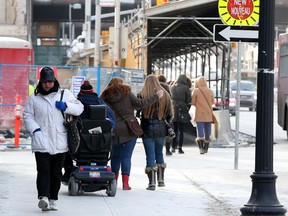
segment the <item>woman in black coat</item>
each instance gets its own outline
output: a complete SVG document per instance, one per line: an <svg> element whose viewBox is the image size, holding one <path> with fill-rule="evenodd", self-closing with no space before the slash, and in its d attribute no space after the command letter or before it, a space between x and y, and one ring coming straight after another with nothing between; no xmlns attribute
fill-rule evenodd
<svg viewBox="0 0 288 216"><path fill-rule="evenodd" d="M173 124L176 135L177 136L173 139L172 152L174 152L178 145L179 150L179 154L184 154L184 152L182 149L183 142L184 136L183 131L184 133L184 127L185 123L180 121L178 117L178 113L179 107L186 108L188 111L190 106L192 98L191 93L190 86L191 88L191 80L184 74L180 74L176 82L172 87L171 89L171 93L174 111L174 115ZM190 122L190 120L187 121Z"/></svg>

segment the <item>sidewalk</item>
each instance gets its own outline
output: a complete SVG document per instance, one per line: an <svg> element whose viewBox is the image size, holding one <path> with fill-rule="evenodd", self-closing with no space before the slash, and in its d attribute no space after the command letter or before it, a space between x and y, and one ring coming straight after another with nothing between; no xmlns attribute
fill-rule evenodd
<svg viewBox="0 0 288 216"><path fill-rule="evenodd" d="M240 208L246 204L250 197L252 185L250 176L254 171L255 150L253 146L239 148L239 168L234 170L234 148L210 148L208 154L200 155L195 145L184 146L185 155L181 155L177 153L165 158L167 165L165 172L165 179L166 187L151 191L145 190L149 180L144 173L145 161L145 154L142 144L138 143L135 149L133 157L130 186L132 187L132 191L123 191L119 180L117 193L115 197L108 197L104 190L73 197L69 196L67 186L61 186L58 203L59 211L55 212L41 212L37 206L38 202L35 183L36 175L34 156L30 150L0 150L0 214L6 216L30 216L43 214L64 216L68 215L103 216L122 216L129 215L146 216L163 215L222 216L241 216ZM285 143L274 145L274 172L278 177L276 185L279 202L286 208L288 207L287 167L288 161L287 155L288 145Z"/></svg>

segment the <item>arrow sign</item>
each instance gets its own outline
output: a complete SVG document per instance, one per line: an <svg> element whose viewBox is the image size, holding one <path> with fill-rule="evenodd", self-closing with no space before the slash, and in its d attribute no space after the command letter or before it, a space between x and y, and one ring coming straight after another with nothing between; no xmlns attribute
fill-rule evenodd
<svg viewBox="0 0 288 216"><path fill-rule="evenodd" d="M213 29L214 31L214 36L213 38L215 42L240 42L258 42L258 38L259 30L258 26L236 26L220 25L216 24Z"/></svg>

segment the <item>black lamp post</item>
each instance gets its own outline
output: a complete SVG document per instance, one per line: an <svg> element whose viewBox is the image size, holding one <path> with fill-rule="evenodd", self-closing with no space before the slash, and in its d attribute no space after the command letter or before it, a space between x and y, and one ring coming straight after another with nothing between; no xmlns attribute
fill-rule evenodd
<svg viewBox="0 0 288 216"><path fill-rule="evenodd" d="M274 77L274 38L275 4L275 0L260 0L259 40L258 63L257 88L257 98L256 133L256 144L255 167L255 172L251 175L252 183L252 191L251 196L247 204L243 205L246 207L241 208L242 216L252 215L271 216L285 216L286 210L279 202L276 193L275 184L277 176L273 173L273 99Z"/></svg>

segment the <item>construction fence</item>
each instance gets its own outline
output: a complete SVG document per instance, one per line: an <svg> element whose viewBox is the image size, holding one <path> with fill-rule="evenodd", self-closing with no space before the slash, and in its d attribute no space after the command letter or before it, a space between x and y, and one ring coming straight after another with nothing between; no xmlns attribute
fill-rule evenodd
<svg viewBox="0 0 288 216"><path fill-rule="evenodd" d="M16 101L20 99L20 104L22 108L24 108L29 98L29 85L35 87L37 85L40 75L40 71L43 65L16 65L0 64L0 130L5 130L14 128ZM144 70L126 68L112 67L106 67L98 66L100 67L68 66L49 66L53 69L62 89L69 89L76 97L80 90L80 86L84 80L89 80L96 93L100 94L114 76L123 78L125 83L130 84L134 93L138 92L142 86L144 81ZM20 127L24 127L22 123Z"/></svg>

